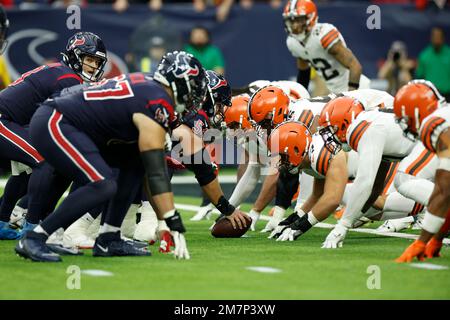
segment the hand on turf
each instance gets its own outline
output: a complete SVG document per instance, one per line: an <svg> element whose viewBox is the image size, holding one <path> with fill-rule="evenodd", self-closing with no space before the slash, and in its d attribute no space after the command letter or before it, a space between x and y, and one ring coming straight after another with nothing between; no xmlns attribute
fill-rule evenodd
<svg viewBox="0 0 450 320"><path fill-rule="evenodd" d="M412 262L412 261L416 256L419 261L424 261L424 256L426 245L423 241L417 240L416 240L406 249L400 257L395 260L397 263Z"/></svg>
<svg viewBox="0 0 450 320"><path fill-rule="evenodd" d="M297 239L302 233L300 230L296 230L291 228L292 227L286 227L281 234L277 239L276 241L293 241Z"/></svg>
<svg viewBox="0 0 450 320"><path fill-rule="evenodd" d="M184 235L181 233L176 231L172 231L171 233L175 243L175 248L173 252L176 259L190 259L190 256L188 250L186 241Z"/></svg>
<svg viewBox="0 0 450 320"><path fill-rule="evenodd" d="M278 219L280 218L274 218L276 217L272 216L266 225L262 231L261 229L261 233L270 232L274 231L276 228L283 220Z"/></svg>
<svg viewBox="0 0 450 320"><path fill-rule="evenodd" d="M440 257L440 251L442 247L442 240L435 240L437 239L433 237L426 245L424 253L426 258L433 258Z"/></svg>
<svg viewBox="0 0 450 320"><path fill-rule="evenodd" d="M252 220L252 221L250 229L251 231L255 231L256 229L256 224L260 217L260 213L257 212L253 210L252 209L249 213L249 215Z"/></svg>
<svg viewBox="0 0 450 320"><path fill-rule="evenodd" d="M234 229L238 228L241 229L245 228L247 225L249 219L250 221L250 217L246 214L238 209L236 209L232 214L226 217L226 218L230 220L232 225Z"/></svg>
<svg viewBox="0 0 450 320"><path fill-rule="evenodd" d="M329 234L323 243L322 248L332 249L339 248L343 246L343 242L347 233L348 229L340 224L337 224L335 227Z"/></svg>
<svg viewBox="0 0 450 320"><path fill-rule="evenodd" d="M159 252L164 253L170 253L171 251L171 247L175 246L174 245L172 237L170 232L166 230L164 230L160 232L160 243Z"/></svg>

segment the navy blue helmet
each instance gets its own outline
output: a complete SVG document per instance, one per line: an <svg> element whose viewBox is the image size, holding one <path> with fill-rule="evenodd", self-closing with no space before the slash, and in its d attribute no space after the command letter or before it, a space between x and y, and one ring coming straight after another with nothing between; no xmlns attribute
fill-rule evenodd
<svg viewBox="0 0 450 320"><path fill-rule="evenodd" d="M183 51L174 51L165 54L160 62L154 75L155 80L171 88L174 95L176 107L176 111L180 113L184 111L194 110L200 107L205 98L207 91L207 81L204 69L199 61L192 55Z"/></svg>
<svg viewBox="0 0 450 320"><path fill-rule="evenodd" d="M104 44L100 37L90 32L78 32L69 39L64 52L62 52L63 57L63 61L77 73L86 81L99 81L103 74L105 65L107 61L107 52ZM83 60L86 55L100 59L100 63L92 74L83 71Z"/></svg>
<svg viewBox="0 0 450 320"><path fill-rule="evenodd" d="M5 50L8 42L6 39L9 26L9 21L7 17L6 13L2 6L0 4L0 54L2 54Z"/></svg>
<svg viewBox="0 0 450 320"><path fill-rule="evenodd" d="M224 118L224 106L231 106L231 88L226 79L221 75L211 70L207 70L206 74L208 81L208 93L206 98L203 104L202 103L202 108L206 113L210 119L212 125L216 126L220 125Z"/></svg>

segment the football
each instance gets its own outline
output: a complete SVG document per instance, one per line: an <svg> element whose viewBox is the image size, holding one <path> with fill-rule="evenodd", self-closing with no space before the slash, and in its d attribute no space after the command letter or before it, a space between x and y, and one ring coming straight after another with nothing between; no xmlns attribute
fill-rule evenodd
<svg viewBox="0 0 450 320"><path fill-rule="evenodd" d="M242 236L247 232L251 225L251 220L249 217L248 219L246 227L242 229L236 228L235 230L233 227L230 220L226 218L222 218L217 222L215 224L211 231L212 236L213 236L217 238L238 238Z"/></svg>

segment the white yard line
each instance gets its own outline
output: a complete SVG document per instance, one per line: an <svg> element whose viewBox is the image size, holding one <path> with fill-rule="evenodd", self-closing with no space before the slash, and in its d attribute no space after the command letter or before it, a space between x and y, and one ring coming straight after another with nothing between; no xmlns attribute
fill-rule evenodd
<svg viewBox="0 0 450 320"><path fill-rule="evenodd" d="M379 232L374 229L364 228L359 228L355 229L351 229L350 231L362 233L375 234L375 235L400 238L409 239L414 240L418 238L418 235L402 233L394 232ZM183 204L176 204L176 207L179 209L196 212L201 208L199 206ZM317 223L314 227L330 229L334 228L335 224L323 223ZM271 218L265 215L261 215L260 219L266 221L267 221ZM444 244L450 245L450 239L444 239ZM213 213L218 214L220 213L216 210L214 210Z"/></svg>

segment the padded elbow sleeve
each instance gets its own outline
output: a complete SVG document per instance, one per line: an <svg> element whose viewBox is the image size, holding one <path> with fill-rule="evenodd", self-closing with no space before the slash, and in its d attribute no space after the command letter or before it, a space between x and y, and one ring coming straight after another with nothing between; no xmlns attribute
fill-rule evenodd
<svg viewBox="0 0 450 320"><path fill-rule="evenodd" d="M155 149L157 150L152 150L141 152L141 158L146 172L146 176L149 188L152 196L155 196L164 193L171 192L171 186L169 178L165 159L165 155L164 150L160 149Z"/></svg>
<svg viewBox="0 0 450 320"><path fill-rule="evenodd" d="M216 176L214 172L215 170L210 160L208 152L205 152L204 148L195 154L191 155L189 163L185 163L188 161L183 161L183 163L186 167L186 168L194 173L197 180L200 186L204 186L208 184L214 180Z"/></svg>
<svg viewBox="0 0 450 320"><path fill-rule="evenodd" d="M291 206L293 196L294 196L298 188L299 182L299 174L292 174L284 171L280 173L277 183L277 190L275 204L280 207L287 209Z"/></svg>

